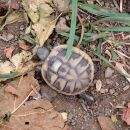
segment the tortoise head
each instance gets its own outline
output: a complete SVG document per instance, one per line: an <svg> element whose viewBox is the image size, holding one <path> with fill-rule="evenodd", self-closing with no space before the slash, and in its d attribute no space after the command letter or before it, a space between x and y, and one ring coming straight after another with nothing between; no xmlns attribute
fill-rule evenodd
<svg viewBox="0 0 130 130"><path fill-rule="evenodd" d="M39 47L37 50L37 55L39 58L39 59L44 61L44 59L45 61L48 56L50 52L51 51L47 48L43 47Z"/></svg>

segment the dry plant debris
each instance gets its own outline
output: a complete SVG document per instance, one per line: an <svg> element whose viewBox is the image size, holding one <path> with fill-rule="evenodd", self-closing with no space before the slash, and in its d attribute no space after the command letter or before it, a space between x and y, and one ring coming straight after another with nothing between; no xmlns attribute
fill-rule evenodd
<svg viewBox="0 0 130 130"><path fill-rule="evenodd" d="M6 86L4 87L0 94L0 129L5 130L20 130L18 129L25 130L44 130L42 129L49 130L71 130L71 128L66 125L65 124L66 119L62 118L66 116L64 116L60 113L54 110L54 109L50 102L45 99L41 99L39 98L35 100L31 100L27 101L30 96L31 96L35 99L38 95L37 94L40 88L40 87L37 80L33 78L31 74L29 75L24 77L18 78L15 80L11 82ZM7 116L8 114L8 118Z"/></svg>
<svg viewBox="0 0 130 130"><path fill-rule="evenodd" d="M116 130L116 129L111 119L108 117L99 116L98 119L98 121L100 125L102 130Z"/></svg>
<svg viewBox="0 0 130 130"><path fill-rule="evenodd" d="M27 51L24 51L24 50L20 53L18 53L14 55L10 58L10 61L0 62L0 74L9 73L18 71L19 72L25 63L31 59L32 57L32 53ZM8 54L7 54L8 57L10 55ZM9 53L9 49L8 52Z"/></svg>
<svg viewBox="0 0 130 130"><path fill-rule="evenodd" d="M122 120L126 122L128 126L129 124L130 126L130 103L128 103L128 108L124 108L122 118Z"/></svg>
<svg viewBox="0 0 130 130"><path fill-rule="evenodd" d="M3 90L0 94L1 95L0 98L1 99L0 102L0 117L3 117L6 113L11 112L12 114L21 106L19 105L23 105L22 103L28 96L33 94L32 87L31 87L32 85L35 89L39 90L40 88L38 83L37 80L34 79L33 76L28 75L28 76L23 77L23 76L20 78L15 79L17 80L12 81L6 86L0 89L4 89ZM13 93L16 93L17 91L19 96L15 97L17 96ZM9 86L11 86L10 90L9 91Z"/></svg>
<svg viewBox="0 0 130 130"><path fill-rule="evenodd" d="M51 14L55 13L54 12L53 8L50 5L54 6L52 4L52 0L31 0L25 1L27 0L22 0L22 2L23 6L32 22L32 29L35 31L38 42L41 45L39 46L43 46L43 45L50 35L55 27L56 21L57 21L55 16Z"/></svg>

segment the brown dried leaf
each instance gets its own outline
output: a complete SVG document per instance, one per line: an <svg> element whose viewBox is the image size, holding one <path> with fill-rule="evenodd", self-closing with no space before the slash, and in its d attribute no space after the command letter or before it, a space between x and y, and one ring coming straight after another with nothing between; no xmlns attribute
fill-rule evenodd
<svg viewBox="0 0 130 130"><path fill-rule="evenodd" d="M98 121L102 129L103 130L116 130L116 129L110 118L108 117L99 116L98 119Z"/></svg>
<svg viewBox="0 0 130 130"><path fill-rule="evenodd" d="M54 110L53 109L53 105L52 107L51 103L44 99L40 99L38 100L31 100L26 102L24 106L21 106L17 112L11 116L10 121L8 122L4 122L2 123L4 124L0 125L0 129L4 130L5 124L6 126L6 130L10 130L11 127L11 130L18 130L20 128L22 130L55 130L71 130L71 128L67 126L65 126L65 124L61 114ZM55 112L55 117L53 118L49 118L54 114Z"/></svg>
<svg viewBox="0 0 130 130"><path fill-rule="evenodd" d="M16 80L15 80L9 83L11 87L12 85L14 88L15 89L18 91L19 95L18 97L14 99L15 96L7 92L3 92L4 94L4 96L0 102L0 117L4 117L2 116L6 115L4 114L9 112L14 113L20 106L21 104L22 106L23 101L27 99L25 98L28 98L29 93L30 95L33 94L32 87L32 85L35 89L39 90L40 88L37 80L35 79L31 76L26 76L24 77L19 79L18 77Z"/></svg>
<svg viewBox="0 0 130 130"><path fill-rule="evenodd" d="M124 68L124 65L120 63L116 62L114 63L116 63L115 67L125 75L126 75L126 79L130 82L130 74L128 74Z"/></svg>
<svg viewBox="0 0 130 130"><path fill-rule="evenodd" d="M18 97L19 95L19 93L17 89L12 86L8 84L5 88L5 90L4 88L5 92L7 92L13 95Z"/></svg>
<svg viewBox="0 0 130 130"><path fill-rule="evenodd" d="M122 117L121 117L123 121L124 121L128 124L126 125L130 125L130 101L128 104L128 108L124 108Z"/></svg>
<svg viewBox="0 0 130 130"><path fill-rule="evenodd" d="M16 12L14 11L8 15L4 23L1 28L2 29L7 25L8 25L15 22L21 22L25 21L25 19L23 13L24 12Z"/></svg>
<svg viewBox="0 0 130 130"><path fill-rule="evenodd" d="M22 0L22 2L23 6L32 22L33 22L32 27L32 28L35 32L36 33L36 37L40 45L40 46L44 46L43 45L48 38L51 34L53 30L55 27L56 21L57 21L54 15L53 14L54 10L53 9L50 5L52 5L52 1L50 0L31 0L25 1L27 0Z"/></svg>
<svg viewBox="0 0 130 130"><path fill-rule="evenodd" d="M6 55L7 58L11 58L12 56L12 54L15 49L15 47L11 46L13 47L6 48L4 51Z"/></svg>
<svg viewBox="0 0 130 130"><path fill-rule="evenodd" d="M32 47L31 46L24 43L25 42L20 41L19 43L19 47L24 50L26 50L26 51L31 49Z"/></svg>

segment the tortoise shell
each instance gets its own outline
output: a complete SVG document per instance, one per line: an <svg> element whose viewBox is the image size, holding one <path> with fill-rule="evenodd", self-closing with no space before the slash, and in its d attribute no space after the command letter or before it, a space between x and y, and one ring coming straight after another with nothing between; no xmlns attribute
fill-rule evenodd
<svg viewBox="0 0 130 130"><path fill-rule="evenodd" d="M69 59L68 60L65 58L67 47L67 45L61 45L56 47L51 51L51 52L43 64L41 72L42 72L42 76L46 83L53 89L59 92L60 93L67 95L75 95L79 94L84 91L88 89L89 85L92 81L94 76L94 67L93 63L91 59L86 53L75 47L73 47L71 55Z"/></svg>

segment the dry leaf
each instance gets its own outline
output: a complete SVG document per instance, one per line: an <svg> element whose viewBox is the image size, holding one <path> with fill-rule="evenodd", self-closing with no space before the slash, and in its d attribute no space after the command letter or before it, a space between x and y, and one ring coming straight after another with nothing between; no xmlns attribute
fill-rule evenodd
<svg viewBox="0 0 130 130"><path fill-rule="evenodd" d="M18 53L13 56L12 57L10 60L12 62L16 69L17 70L21 69L23 67L23 63L24 64L32 58L32 53L28 51L24 51L24 50L20 53Z"/></svg>
<svg viewBox="0 0 130 130"><path fill-rule="evenodd" d="M20 75L23 75L33 70L34 70L35 67L39 65L42 65L44 63L42 62L37 62L29 61L23 65L23 67L17 70L16 71L16 67L11 64L11 62L7 61L3 63L0 63L0 74L2 74L14 72L18 72L20 77ZM2 78L1 80L0 78L0 82L3 81L7 80L7 78Z"/></svg>
<svg viewBox="0 0 130 130"><path fill-rule="evenodd" d="M128 124L126 125L130 125L130 103L128 103L128 108L124 108L122 117L121 117L123 121L124 121Z"/></svg>
<svg viewBox="0 0 130 130"><path fill-rule="evenodd" d="M124 75L127 75L125 76L128 81L130 82L130 74L128 74L124 68L124 65L120 63L116 62L115 68L116 66L117 70L121 71Z"/></svg>
<svg viewBox="0 0 130 130"><path fill-rule="evenodd" d="M40 45L41 46L43 46L44 43L48 38L51 34L53 30L55 27L56 21L58 21L54 19L57 19L52 15L54 11L52 7L49 5L52 5L52 1L50 0L31 0L25 1L27 0L22 0L22 2L23 6L32 22L33 22L32 27L33 31L34 30L36 34L36 40L37 38Z"/></svg>
<svg viewBox="0 0 130 130"><path fill-rule="evenodd" d="M26 102L24 106L22 105L11 117L9 122L4 122L1 124L0 125L0 129L5 130L10 130L11 127L11 130L18 130L20 128L22 130L56 130L71 130L71 128L66 125L65 124L61 114L54 110L52 104L48 101L44 99L40 99L38 100L31 100ZM50 118L53 114L54 112L56 116L54 118Z"/></svg>
<svg viewBox="0 0 130 130"><path fill-rule="evenodd" d="M10 85L11 86L18 91L19 95L18 97L14 99L15 96L12 95L5 91L6 92L2 92L4 93L4 98L3 96L1 101L0 99L0 117L3 117L6 113L11 112L12 114L16 112L14 111L18 111L16 110L24 103L24 99L25 101L27 97L28 99L28 96L33 94L34 93L32 89L32 86L37 90L39 91L40 87L39 86L38 81L31 76L26 76L22 78L17 78L17 79L9 83Z"/></svg>
<svg viewBox="0 0 130 130"><path fill-rule="evenodd" d="M0 74L3 74L13 72L15 70L15 66L10 62L8 61L4 61L6 62L0 62Z"/></svg>
<svg viewBox="0 0 130 130"><path fill-rule="evenodd" d="M8 25L15 22L21 22L25 21L25 19L22 12L16 12L14 11L8 15L4 23L1 28L2 29L7 25Z"/></svg>
<svg viewBox="0 0 130 130"><path fill-rule="evenodd" d="M4 88L5 92L7 92L13 95L18 97L19 95L19 93L17 89L16 89L12 86L8 84L5 88L5 90Z"/></svg>
<svg viewBox="0 0 130 130"><path fill-rule="evenodd" d="M113 123L117 123L118 122L117 117L116 115L113 115L112 114L111 119Z"/></svg>
<svg viewBox="0 0 130 130"><path fill-rule="evenodd" d="M97 80L96 85L96 91L99 92L101 90L102 84L101 80Z"/></svg>
<svg viewBox="0 0 130 130"><path fill-rule="evenodd" d="M116 129L110 118L108 117L99 116L98 119L98 121L102 129L103 130L116 130Z"/></svg>
<svg viewBox="0 0 130 130"><path fill-rule="evenodd" d="M15 47L11 46L13 47L6 48L4 51L6 55L7 58L11 58L12 56L12 54L15 49Z"/></svg>
<svg viewBox="0 0 130 130"><path fill-rule="evenodd" d="M24 50L26 50L26 51L31 49L32 47L31 46L24 43L23 41L19 41L19 47Z"/></svg>

